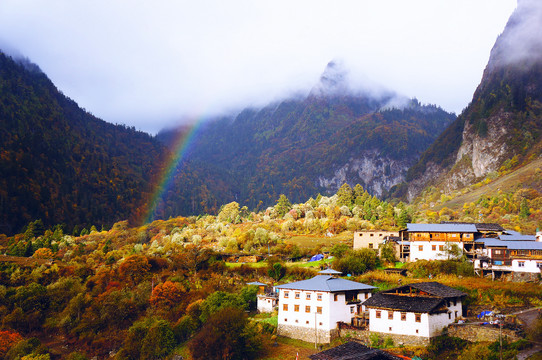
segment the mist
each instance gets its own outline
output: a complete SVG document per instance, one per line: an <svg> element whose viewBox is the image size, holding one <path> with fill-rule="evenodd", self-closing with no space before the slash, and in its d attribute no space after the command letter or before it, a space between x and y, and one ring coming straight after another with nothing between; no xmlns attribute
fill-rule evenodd
<svg viewBox="0 0 542 360"><path fill-rule="evenodd" d="M379 91L379 87L458 113L468 104L486 66L491 48L516 5L515 0L460 0L452 2L428 0L405 1L401 0L349 0L333 3L321 0L277 1L234 0L225 2L215 0L162 2L130 1L126 0L82 2L63 0L3 0L0 4L0 45L7 43L38 65L60 90L90 112L111 123L121 123L154 134L164 127L237 111L246 106L262 106L294 94L308 94L317 84L327 64L334 59L344 59L354 88L361 87Z"/></svg>

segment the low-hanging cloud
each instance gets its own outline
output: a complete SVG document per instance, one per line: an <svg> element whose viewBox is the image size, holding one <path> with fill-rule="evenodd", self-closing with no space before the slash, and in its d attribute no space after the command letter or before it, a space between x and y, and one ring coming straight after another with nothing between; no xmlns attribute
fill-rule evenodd
<svg viewBox="0 0 542 360"><path fill-rule="evenodd" d="M109 122L126 124L153 133L176 122L253 105L260 106L293 93L308 92L318 83L320 76L330 59L345 58L353 81L369 83L369 79L407 97L416 97L424 103L435 103L450 111L458 112L468 103L486 65L490 50L515 6L515 0L458 0L453 2L428 0L346 0L338 2L323 0L234 0L228 1L214 0L192 1L95 0L91 2L62 0L1 0L0 5L0 35L41 68L63 92L89 111Z"/></svg>
<svg viewBox="0 0 542 360"><path fill-rule="evenodd" d="M530 64L534 62L542 60L542 1L538 0L518 0L518 5L508 22L505 31L500 35L492 52L493 64L494 67L504 66L516 63L523 63Z"/></svg>

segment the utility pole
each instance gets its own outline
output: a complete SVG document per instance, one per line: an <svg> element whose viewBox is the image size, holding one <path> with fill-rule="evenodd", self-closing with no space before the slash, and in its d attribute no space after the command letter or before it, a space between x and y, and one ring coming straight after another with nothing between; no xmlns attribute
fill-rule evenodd
<svg viewBox="0 0 542 360"><path fill-rule="evenodd" d="M315 349L317 349L318 334L317 333L317 312L315 311L315 339Z"/></svg>

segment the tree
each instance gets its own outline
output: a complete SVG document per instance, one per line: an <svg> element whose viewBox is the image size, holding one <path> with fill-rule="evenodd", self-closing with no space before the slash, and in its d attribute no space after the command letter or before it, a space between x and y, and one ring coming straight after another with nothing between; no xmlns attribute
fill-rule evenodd
<svg viewBox="0 0 542 360"><path fill-rule="evenodd" d="M186 290L180 283L176 282L172 282L168 280L162 284L155 286L153 290L150 298L150 302L153 306L161 308L170 308L174 307L180 303Z"/></svg>
<svg viewBox="0 0 542 360"><path fill-rule="evenodd" d="M240 213L239 208L239 204L236 202L231 202L231 203L224 205L221 210L217 216L217 219L222 222L229 222L227 223L235 222Z"/></svg>
<svg viewBox="0 0 542 360"><path fill-rule="evenodd" d="M281 194L275 206L275 209L279 217L283 217L292 207L292 205L288 198L283 194Z"/></svg>
<svg viewBox="0 0 542 360"><path fill-rule="evenodd" d="M455 260L460 258L462 254L462 251L460 247L456 244L447 241L444 246L443 248L443 252L437 254L440 256L444 256L448 260Z"/></svg>
<svg viewBox="0 0 542 360"><path fill-rule="evenodd" d="M339 189L337 193L338 199L338 204L342 206L342 205L350 207L352 204L354 199L353 196L353 191L351 187L346 183L344 183Z"/></svg>
<svg viewBox="0 0 542 360"><path fill-rule="evenodd" d="M8 330L2 331L0 329L0 358L4 358L9 349L20 341L24 339L22 337L19 333L12 331Z"/></svg>
<svg viewBox="0 0 542 360"><path fill-rule="evenodd" d="M395 243L390 241L380 244L379 249L380 247L380 257L383 261L394 264L397 260L395 254Z"/></svg>
<svg viewBox="0 0 542 360"><path fill-rule="evenodd" d="M228 293L221 291L216 291L208 296L203 302L200 307L201 312L200 319L204 324L208 320L211 315L225 308L233 308L243 310L245 310L247 305L237 294Z"/></svg>
<svg viewBox="0 0 542 360"><path fill-rule="evenodd" d="M260 336L249 323L246 316L243 311L237 308L224 308L211 316L199 332L192 340L189 344L189 349L194 360L237 360L254 359L257 353L260 348L261 340Z"/></svg>
<svg viewBox="0 0 542 360"><path fill-rule="evenodd" d="M198 244L188 244L183 250L177 257L177 261L179 261L181 267L186 269L196 275L198 270L202 268L205 263L211 258L212 253L209 249L205 248Z"/></svg>
<svg viewBox="0 0 542 360"><path fill-rule="evenodd" d="M285 274L286 272L286 268L279 262L274 262L276 263L269 264L268 273L268 275L274 279L276 281L280 280Z"/></svg>
<svg viewBox="0 0 542 360"><path fill-rule="evenodd" d="M123 261L119 267L119 272L120 276L126 280L130 281L131 285L136 285L148 276L148 272L150 269L150 265L147 258L145 256L137 255L133 255L128 257Z"/></svg>

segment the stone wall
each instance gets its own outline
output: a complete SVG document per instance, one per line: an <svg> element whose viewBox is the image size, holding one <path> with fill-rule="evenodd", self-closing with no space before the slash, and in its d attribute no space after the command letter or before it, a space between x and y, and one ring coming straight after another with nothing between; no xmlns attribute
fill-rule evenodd
<svg viewBox="0 0 542 360"><path fill-rule="evenodd" d="M456 337L473 342L484 341L488 341L493 342L499 340L500 334L500 330L498 326L485 325L457 324L453 324L448 327L448 336ZM502 331L502 338L507 337L511 341L518 341L521 337L517 335L515 331L503 328Z"/></svg>
<svg viewBox="0 0 542 360"><path fill-rule="evenodd" d="M314 328L303 327L299 326L279 324L277 328L277 335L296 339L308 342L315 342L315 335L316 333ZM317 332L317 339L316 339L318 343L329 343L338 336L338 330L334 329L328 331L322 329L318 329Z"/></svg>
<svg viewBox="0 0 542 360"><path fill-rule="evenodd" d="M376 334L382 342L383 341L388 338L392 338L394 345L398 345L427 346L430 342L429 338L419 336L401 335L386 333L372 332L368 330L364 330L349 328L341 328L339 335L341 337L346 337L356 339L368 345L372 344L371 343L371 334Z"/></svg>

